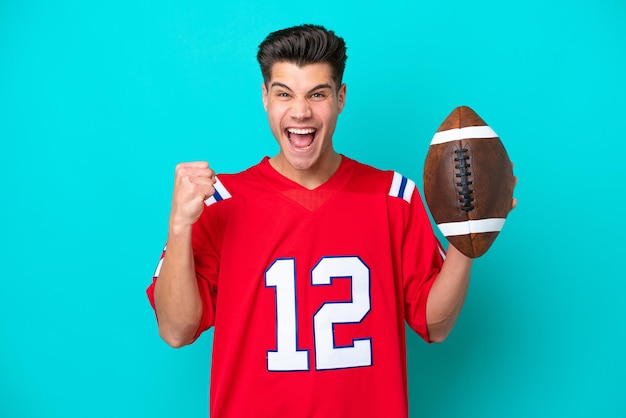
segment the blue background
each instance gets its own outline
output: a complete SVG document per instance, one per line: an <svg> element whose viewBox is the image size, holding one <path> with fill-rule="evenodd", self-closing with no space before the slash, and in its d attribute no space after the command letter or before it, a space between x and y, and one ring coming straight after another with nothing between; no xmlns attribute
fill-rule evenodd
<svg viewBox="0 0 626 418"><path fill-rule="evenodd" d="M491 250L475 263L470 291L457 326L445 344L428 346L412 333L408 342L410 406L412 417L626 417L625 303L624 242L624 122L626 107L626 4L621 1L405 1L313 2L112 1L108 2L1 0L0 13L0 417L206 417L212 333L206 333L195 345L174 351L159 339L154 318L144 294L165 241L174 165L179 161L207 159L218 172L240 171L277 151L261 104L261 77L255 59L256 47L268 32L299 23L320 23L336 31L348 41L347 103L335 136L336 147L342 153L380 168L397 170L421 184L424 157L433 132L456 105L469 105L498 132L516 166L518 204Z"/></svg>

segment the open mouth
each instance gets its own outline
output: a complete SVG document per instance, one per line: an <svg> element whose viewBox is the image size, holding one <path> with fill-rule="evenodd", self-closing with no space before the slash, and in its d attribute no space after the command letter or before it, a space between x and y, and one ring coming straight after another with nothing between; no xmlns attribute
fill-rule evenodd
<svg viewBox="0 0 626 418"><path fill-rule="evenodd" d="M301 150L305 150L311 147L314 141L316 133L316 129L312 128L287 128L286 133L290 143L295 149Z"/></svg>

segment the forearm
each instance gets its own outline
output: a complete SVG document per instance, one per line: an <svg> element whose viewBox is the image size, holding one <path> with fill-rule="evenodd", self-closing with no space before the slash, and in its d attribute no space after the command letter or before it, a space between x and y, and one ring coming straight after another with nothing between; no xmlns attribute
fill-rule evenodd
<svg viewBox="0 0 626 418"><path fill-rule="evenodd" d="M159 332L162 338L173 347L179 347L190 343L194 337L200 323L202 312L202 302L198 288L191 244L191 226L176 228L170 226L167 249L160 273L155 285L154 295L157 315L159 320Z"/></svg>
<svg viewBox="0 0 626 418"><path fill-rule="evenodd" d="M453 246L449 245L448 252L441 270L430 291L427 303L427 322L430 341L441 342L446 338L453 328L462 309L469 286L470 272L472 264L472 259L465 256Z"/></svg>

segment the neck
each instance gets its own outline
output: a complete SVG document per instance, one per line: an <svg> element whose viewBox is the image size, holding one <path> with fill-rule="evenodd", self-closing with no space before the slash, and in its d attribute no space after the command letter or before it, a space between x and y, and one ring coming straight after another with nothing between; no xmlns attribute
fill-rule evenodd
<svg viewBox="0 0 626 418"><path fill-rule="evenodd" d="M331 155L326 158L322 161L318 161L314 166L304 169L300 169L293 167L280 153L269 160L271 166L282 175L287 178L310 190L312 190L320 186L330 179L340 166L342 159L341 155L333 151Z"/></svg>

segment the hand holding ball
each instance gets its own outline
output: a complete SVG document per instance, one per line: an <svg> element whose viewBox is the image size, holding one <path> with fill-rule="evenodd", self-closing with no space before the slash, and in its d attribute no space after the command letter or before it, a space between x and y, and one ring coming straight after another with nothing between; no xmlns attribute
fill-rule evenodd
<svg viewBox="0 0 626 418"><path fill-rule="evenodd" d="M492 244L500 231L513 205L513 190L516 184L511 162L500 138L470 107L461 106L454 109L441 125L432 140L426 158L424 169L424 194L432 216L440 230L450 243L468 257L475 258L484 254Z"/></svg>

